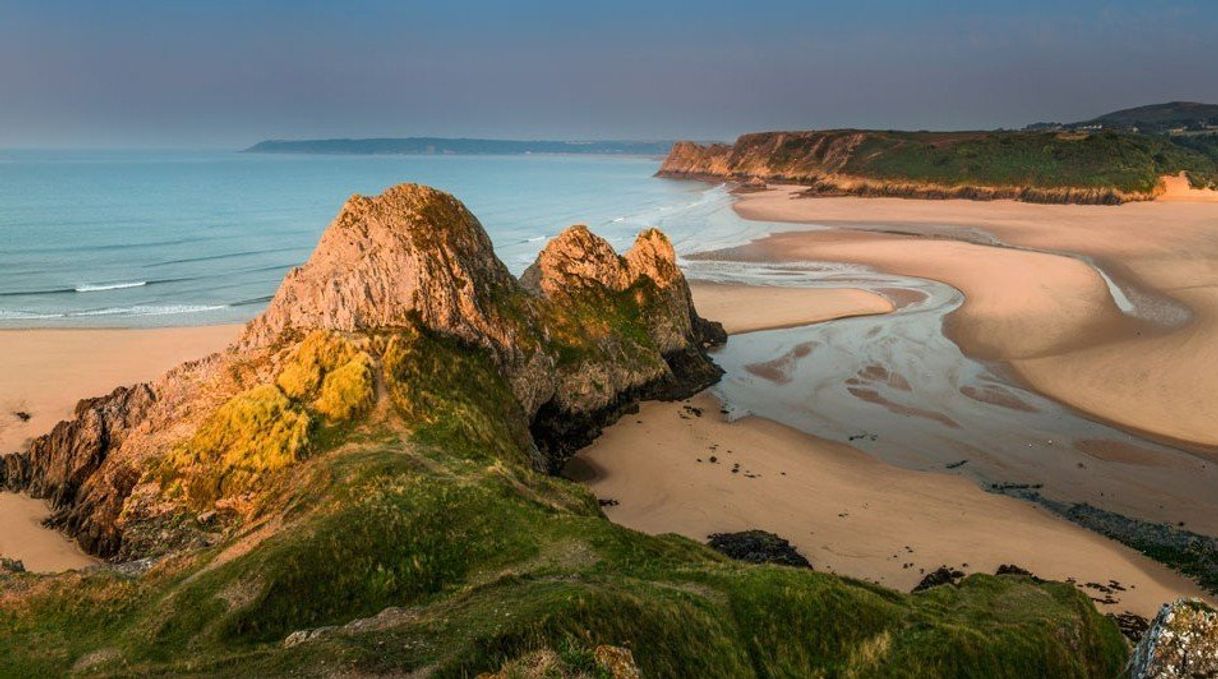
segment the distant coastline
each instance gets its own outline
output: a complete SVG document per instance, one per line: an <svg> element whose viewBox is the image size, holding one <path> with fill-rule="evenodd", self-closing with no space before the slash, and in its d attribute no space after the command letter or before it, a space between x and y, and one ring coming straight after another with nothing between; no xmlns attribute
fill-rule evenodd
<svg viewBox="0 0 1218 679"><path fill-rule="evenodd" d="M520 155L535 154L626 155L665 156L671 149L673 141L596 140L590 141L534 141L464 138L409 137L405 138L388 138L289 140L264 140L242 151L247 153L312 154L339 155Z"/></svg>

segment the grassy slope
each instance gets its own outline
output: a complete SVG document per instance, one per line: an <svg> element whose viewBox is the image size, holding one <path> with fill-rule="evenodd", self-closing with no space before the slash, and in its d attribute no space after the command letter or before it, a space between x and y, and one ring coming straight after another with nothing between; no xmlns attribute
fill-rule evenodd
<svg viewBox="0 0 1218 679"><path fill-rule="evenodd" d="M975 575L962 584L912 596L826 574L732 563L690 540L675 536L649 537L608 523L584 487L534 472L528 464L527 423L487 355L443 338L410 334L375 338L388 403L359 425L326 430L304 460L265 479L258 518L244 534L208 550L171 558L138 580L107 572L58 576L0 575L0 675L55 676L70 669L111 675L323 675L342 669L373 673L429 667L440 677L469 676L536 649L585 650L602 642L630 646L647 676L1115 676L1127 653L1118 631L1072 586ZM294 630L346 623L391 607L402 607L391 624L327 636L289 648L281 643ZM253 539L265 525L283 525L260 542Z"/></svg>
<svg viewBox="0 0 1218 679"><path fill-rule="evenodd" d="M1189 170L1200 185L1218 182L1218 164L1213 158L1162 137L1113 133L1085 134L1041 132L966 132L958 133L868 132L865 140L856 148L840 171L850 175L883 180L925 182L942 185L1021 186L1049 189L1062 188L1112 188L1129 192L1152 192L1161 176ZM779 157L780 163L805 151L802 141L795 137ZM827 134L851 134L847 131Z"/></svg>
<svg viewBox="0 0 1218 679"><path fill-rule="evenodd" d="M1218 181L1218 166L1208 157L1177 145L1165 138L1140 135L1108 133L1082 135L1020 132L953 135L946 134L884 133L871 137L857 149L846 169L858 175L886 179L906 179L946 184L1013 185L1043 188L1077 187L1088 188L1113 188L1130 192L1152 192L1161 176L1191 170L1208 182Z"/></svg>

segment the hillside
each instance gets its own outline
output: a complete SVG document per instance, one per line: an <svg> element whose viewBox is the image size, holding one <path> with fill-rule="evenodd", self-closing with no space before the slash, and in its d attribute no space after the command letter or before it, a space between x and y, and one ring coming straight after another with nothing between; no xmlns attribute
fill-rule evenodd
<svg viewBox="0 0 1218 679"><path fill-rule="evenodd" d="M1101 124L1107 127L1112 127L1136 129L1145 133L1161 133L1176 129L1200 128L1211 127L1218 128L1218 105L1192 102L1170 102L1125 109L1109 113L1075 125Z"/></svg>
<svg viewBox="0 0 1218 679"><path fill-rule="evenodd" d="M604 659L631 654L646 677L904 676L1115 677L1129 653L1117 629L1073 586L1019 575L980 575L910 595L805 568L738 563L681 536L647 536L609 523L586 488L547 473L641 398L684 398L720 377L705 348L724 339L721 327L698 316L667 237L645 230L623 256L584 227L572 227L550 242L521 279L510 276L478 221L452 195L404 184L375 197L352 196L324 234L310 260L287 277L268 308L227 351L178 367L158 380L81 402L75 418L0 463L0 483L52 501L55 524L112 564L93 571L52 576L0 571L0 675L19 676L475 676L480 672L548 663L552 676L604 676Z"/></svg>
<svg viewBox="0 0 1218 679"><path fill-rule="evenodd" d="M732 145L701 145L691 142L677 142L659 170L659 176L765 180L806 184L810 195L886 196L920 198L1016 199L1032 202L1111 204L1155 198L1163 175L1187 172L1191 183L1196 187L1218 186L1218 145L1203 140L1187 147L1166 137L1108 132L917 132L833 130L827 131L750 133L742 136Z"/></svg>
<svg viewBox="0 0 1218 679"><path fill-rule="evenodd" d="M355 155L511 155L534 154L591 154L662 155L670 151L671 141L526 141L482 139L419 137L404 138L330 139L308 140L263 140L243 151L249 153Z"/></svg>

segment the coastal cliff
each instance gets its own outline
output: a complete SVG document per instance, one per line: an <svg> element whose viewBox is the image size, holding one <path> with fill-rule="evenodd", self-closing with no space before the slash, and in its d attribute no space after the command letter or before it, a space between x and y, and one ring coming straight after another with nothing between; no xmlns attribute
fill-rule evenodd
<svg viewBox="0 0 1218 679"><path fill-rule="evenodd" d="M571 227L549 243L519 281L498 261L480 224L454 197L427 187L406 185L347 201L308 261L287 277L265 312L226 351L180 366L155 381L82 402L73 418L2 463L4 486L50 499L56 524L111 563L86 572L45 575L0 570L0 674L18 676L472 676L546 660L573 677L612 663L652 677L711 676L1113 676L1130 655L1118 631L1074 586L1018 575L977 575L912 595L803 568L730 561L708 547L676 535L648 536L608 522L588 489L553 474L571 452L642 398L680 398L720 378L705 350L725 338L721 327L698 316L669 241L657 230L644 231L624 255L582 226Z"/></svg>
<svg viewBox="0 0 1218 679"><path fill-rule="evenodd" d="M829 131L771 132L744 134L733 144L701 144L685 141L675 143L657 174L664 177L805 184L805 195L989 200L1006 199L1045 203L1114 204L1153 199L1163 192L1161 177L1186 172L1192 184L1201 189L1218 183L1218 167L1212 157L1163 137L1133 134L1068 132L909 132L833 130Z"/></svg>
<svg viewBox="0 0 1218 679"><path fill-rule="evenodd" d="M698 317L669 240L657 230L644 231L624 257L582 226L571 227L549 243L519 282L496 256L482 225L451 195L418 185L399 185L374 198L356 196L347 201L306 264L290 272L265 311L249 323L236 344L224 353L183 367L156 381L80 402L75 417L35 440L27 451L0 458L0 486L48 499L55 511L50 523L76 538L85 550L102 557L137 558L177 543L154 540L163 527L139 527L151 504L165 504L165 489L144 474L140 493L141 469L161 466L219 411L254 389L270 387L269 398L313 396L330 372L345 368L347 355L366 356L366 376L347 370L368 385L391 383L394 377L382 374L395 337L425 333L449 338L489 357L530 426L534 467L556 473L567 457L642 398L684 398L717 381L721 374L704 350L726 338L720 326ZM306 355L307 370L317 374L308 389L284 384L284 372L295 378L294 364ZM315 423L350 418L290 404L281 409ZM287 419L274 412L251 414L271 421ZM307 444L291 444L290 459Z"/></svg>

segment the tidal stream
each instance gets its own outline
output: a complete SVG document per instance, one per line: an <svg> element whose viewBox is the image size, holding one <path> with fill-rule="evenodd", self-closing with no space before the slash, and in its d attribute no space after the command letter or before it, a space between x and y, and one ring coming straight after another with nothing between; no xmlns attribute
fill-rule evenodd
<svg viewBox="0 0 1218 679"><path fill-rule="evenodd" d="M942 282L879 272L862 266L817 262L765 264L699 259L684 262L689 278L756 285L861 288L887 297L897 308L890 314L847 318L800 327L735 335L714 357L727 373L715 390L733 419L756 414L823 438L847 443L894 465L939 473L965 474L984 486L1026 486L1056 500L1086 503L1140 519L1177 524L1188 516L1188 529L1218 536L1218 467L1194 455L1103 424L1020 385L1000 369L967 357L943 331L945 318L965 301L962 292Z"/></svg>

